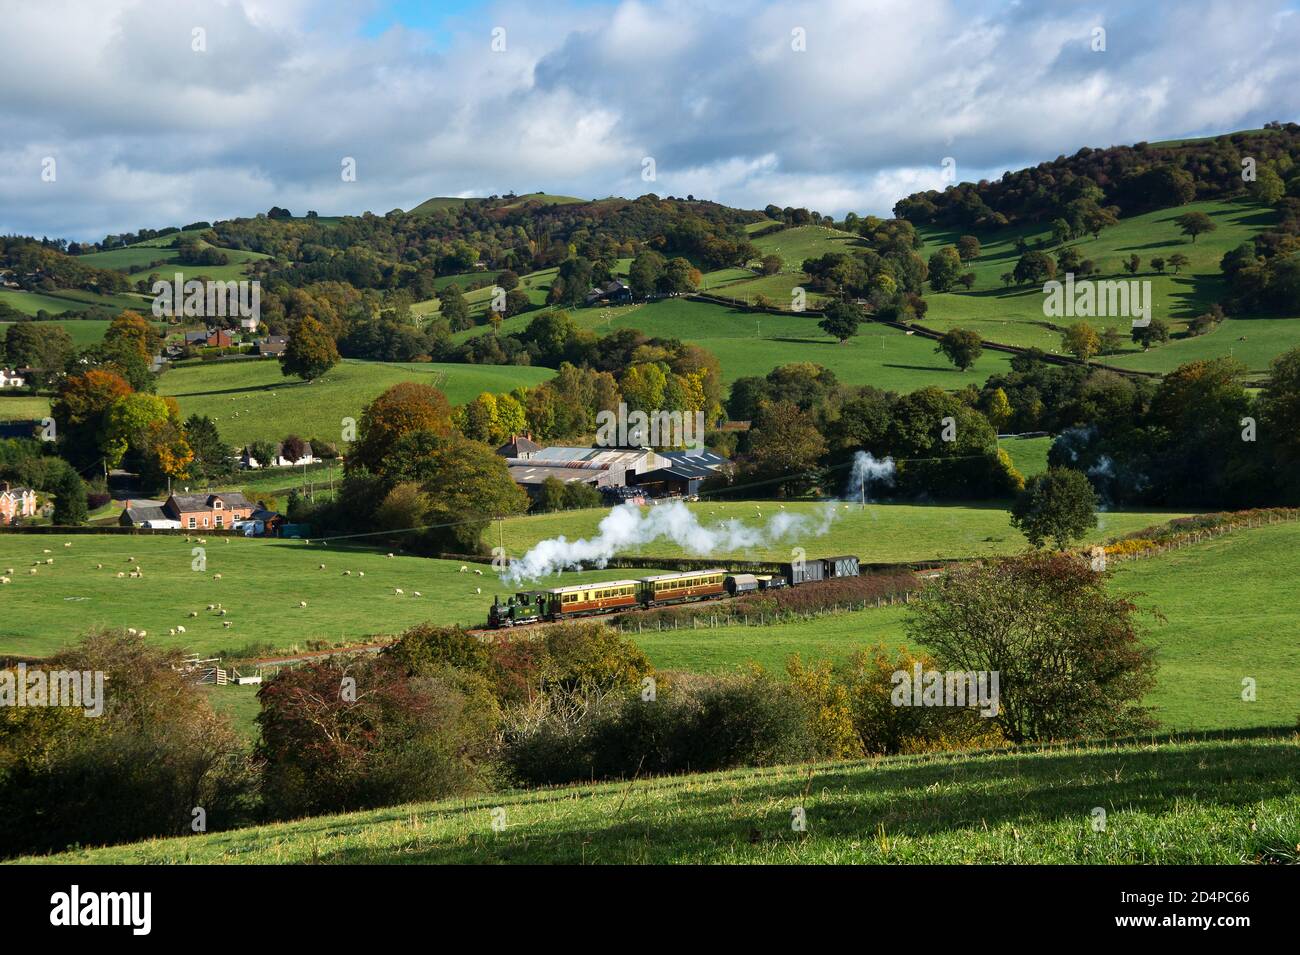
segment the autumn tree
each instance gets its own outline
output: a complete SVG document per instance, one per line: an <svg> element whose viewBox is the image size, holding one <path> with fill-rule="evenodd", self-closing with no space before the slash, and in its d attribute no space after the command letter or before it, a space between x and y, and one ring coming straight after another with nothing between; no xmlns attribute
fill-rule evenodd
<svg viewBox="0 0 1300 955"><path fill-rule="evenodd" d="M160 344L160 337L152 324L139 314L130 310L126 310L116 317L110 324L104 335L104 344L112 349L121 348L129 348L146 361L158 352Z"/></svg>
<svg viewBox="0 0 1300 955"><path fill-rule="evenodd" d="M114 372L101 369L92 369L83 373L66 377L60 384L58 393L51 403L51 414L55 421L65 454L69 459L85 465L106 451L107 412L114 402L131 394L133 390L128 382Z"/></svg>
<svg viewBox="0 0 1300 955"><path fill-rule="evenodd" d="M818 464L827 449L826 441L809 415L800 409L798 405L788 400L779 400L761 405L750 436L750 466L756 477L775 480L778 488L789 494L795 494L815 483L819 477Z"/></svg>
<svg viewBox="0 0 1300 955"><path fill-rule="evenodd" d="M280 360L282 372L285 376L296 375L307 382L321 377L338 363L339 357L334 337L318 322L310 316L303 316L291 333Z"/></svg>
<svg viewBox="0 0 1300 955"><path fill-rule="evenodd" d="M376 474L382 474L386 468L388 455L395 443L406 434L427 430L444 437L452 431L451 407L442 392L426 383L402 382L392 386L375 398L366 408L359 423L357 440L347 458L347 469L364 468Z"/></svg>
<svg viewBox="0 0 1300 955"><path fill-rule="evenodd" d="M1096 330L1086 322L1081 321L1071 324L1062 335L1062 346L1065 351L1073 355L1081 361L1086 362L1099 351L1101 343Z"/></svg>

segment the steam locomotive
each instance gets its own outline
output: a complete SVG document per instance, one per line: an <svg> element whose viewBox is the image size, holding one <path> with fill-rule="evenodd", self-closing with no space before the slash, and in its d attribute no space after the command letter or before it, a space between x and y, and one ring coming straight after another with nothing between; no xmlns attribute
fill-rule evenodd
<svg viewBox="0 0 1300 955"><path fill-rule="evenodd" d="M859 575L859 559L850 555L780 564L780 574L728 573L725 569L715 568L520 592L508 597L503 603L498 595L489 609L488 627L495 629L638 609L648 609L698 601L719 599L824 580Z"/></svg>

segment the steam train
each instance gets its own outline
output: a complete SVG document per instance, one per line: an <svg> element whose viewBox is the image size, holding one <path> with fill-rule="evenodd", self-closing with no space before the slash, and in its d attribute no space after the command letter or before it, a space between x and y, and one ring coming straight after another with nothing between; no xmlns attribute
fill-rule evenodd
<svg viewBox="0 0 1300 955"><path fill-rule="evenodd" d="M640 578L599 582L540 590L522 591L508 597L503 603L498 595L489 609L488 628L495 629L638 609L648 609L698 601L719 599L824 580L859 575L858 557L842 556L780 564L780 574L731 573L719 568L654 575Z"/></svg>

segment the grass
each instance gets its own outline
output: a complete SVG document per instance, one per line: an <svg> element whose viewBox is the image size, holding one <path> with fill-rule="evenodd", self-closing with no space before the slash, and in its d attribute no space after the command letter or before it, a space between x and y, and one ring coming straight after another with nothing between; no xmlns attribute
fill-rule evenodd
<svg viewBox="0 0 1300 955"><path fill-rule="evenodd" d="M279 363L270 359L199 363L169 370L159 381L159 394L177 398L184 418L196 413L213 417L225 441L239 447L255 440L278 440L291 433L338 442L344 417L359 420L365 406L385 389L401 381L424 381L441 389L453 404L466 403L484 391L507 392L521 385L534 385L553 376L554 370L543 368L421 363L386 363L344 360L321 379L308 383L282 375Z"/></svg>
<svg viewBox="0 0 1300 955"><path fill-rule="evenodd" d="M999 442L1000 447L1007 452L1017 470L1026 478L1046 471L1048 467L1047 456L1054 438L1048 436L1029 438L1003 438Z"/></svg>
<svg viewBox="0 0 1300 955"><path fill-rule="evenodd" d="M49 415L49 398L45 396L25 394L0 394L0 421L11 420L41 419Z"/></svg>
<svg viewBox="0 0 1300 955"><path fill-rule="evenodd" d="M220 248L229 260L227 265L213 266L193 266L176 264L179 250L165 247L177 238L175 234L122 248L87 254L77 257L86 264L100 268L129 272L134 267L144 267L142 271L131 273L133 281L143 278L156 271L163 281L174 281L177 272L183 275L182 281L201 277L216 281L240 280L247 277L246 264L252 261L269 258L266 254L244 250ZM148 269L150 263L160 260L162 264Z"/></svg>
<svg viewBox="0 0 1300 955"><path fill-rule="evenodd" d="M101 343L110 324L107 320L52 320L38 323L35 327L43 330L49 327L60 327L67 331L76 347L83 348ZM0 337L5 334L10 323L0 323ZM7 296L0 296L0 301L4 301Z"/></svg>
<svg viewBox="0 0 1300 955"><path fill-rule="evenodd" d="M370 635L394 635L418 623L483 625L494 594L508 592L488 570L482 577L458 573L459 563L404 556L389 558L383 552L282 540L207 538L205 571L192 570L194 544L181 536L59 535L1 534L0 569L14 568L13 583L3 588L5 624L0 634L0 654L44 656L72 643L93 626L145 629L156 644L225 657L255 642L288 650L305 648L310 640L357 642ZM565 583L625 578L628 572L612 570L565 576ZM143 579L116 578L134 565L143 568ZM229 612L224 618L206 610L207 604L221 602ZM33 562L50 556L56 562L28 575ZM167 632L179 624L187 627L187 634L171 636Z"/></svg>
<svg viewBox="0 0 1300 955"><path fill-rule="evenodd" d="M49 292L31 292L9 289L0 290L0 302L26 314L34 315L43 310L52 314L61 314L68 311L82 311L92 306L115 310L128 308L147 311L151 302L146 298L130 295L103 295L78 289L61 289ZM90 322L89 324L107 327L107 322Z"/></svg>
<svg viewBox="0 0 1300 955"><path fill-rule="evenodd" d="M869 503L864 511L857 505L839 504L829 530L818 537L806 531L751 551L715 552L714 557L789 561L792 546L804 547L809 557L854 554L869 562L906 561L979 556L1017 552L1027 546L1024 537L1010 525L1008 512L1003 505L930 505ZM564 535L571 540L594 536L607 508L591 509L508 518L502 522L503 543L509 555L520 556L539 541ZM705 527L733 519L754 528L766 525L780 510L776 502L738 502L708 501L688 505ZM1164 512L1108 512L1099 515L1099 526L1087 540L1098 541L1166 521L1175 514ZM693 556L671 541L656 541L627 552L644 556L665 557ZM826 505L812 502L788 502L783 513L807 515L809 525L820 524ZM764 514L761 520L755 517L756 510Z"/></svg>
<svg viewBox="0 0 1300 955"><path fill-rule="evenodd" d="M1276 213L1253 203L1199 202L1124 219L1094 239L1090 237L1068 243L1084 258L1098 263L1102 279L1136 279L1150 282L1154 316L1166 319L1176 334L1185 330L1187 322L1227 296L1219 265L1223 254L1275 223ZM982 254L966 267L977 277L972 290L943 293L926 292L929 308L925 324L940 331L957 326L973 329L987 340L1060 352L1060 330L1077 319L1044 316L1042 285L1004 287L999 275L1013 270L1019 256L1014 243L1023 236L1032 248L1038 237L1049 239L1044 251L1055 257L1047 229L1036 227L1013 227L980 236ZM1250 342L1236 352L1255 372L1265 369L1268 360L1300 340L1300 321L1293 319L1231 319L1211 336L1179 339L1145 353L1128 341L1131 315L1087 319L1095 328L1114 327L1124 335L1125 351L1100 360L1135 370L1167 371L1188 360L1228 354L1243 333ZM1179 232L1174 220L1188 211L1204 211L1218 227L1193 243ZM955 242L963 230L920 229L925 241L924 256ZM1159 275L1150 266L1151 257L1167 257L1180 252L1191 260L1177 275L1169 268ZM1137 275L1129 276L1121 264L1133 253L1143 260Z"/></svg>
<svg viewBox="0 0 1300 955"><path fill-rule="evenodd" d="M29 862L121 864L446 863L740 863L1223 864L1294 861L1300 837L1300 799L1293 782L1300 773L1300 749L1292 739L1263 738L1047 749L966 756L906 757L812 766L788 766L447 800L101 849L79 849ZM791 817L797 807L806 813L806 832L792 832ZM1105 832L1092 831L1093 808L1107 811ZM493 831L494 810L504 812L505 829Z"/></svg>

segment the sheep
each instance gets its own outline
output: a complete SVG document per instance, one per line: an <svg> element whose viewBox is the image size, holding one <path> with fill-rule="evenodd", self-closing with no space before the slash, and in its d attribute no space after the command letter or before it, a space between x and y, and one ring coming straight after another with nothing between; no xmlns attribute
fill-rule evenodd
<svg viewBox="0 0 1300 955"><path fill-rule="evenodd" d="M364 577L365 575L363 571L359 571L358 574L359 577Z"/></svg>
<svg viewBox="0 0 1300 955"><path fill-rule="evenodd" d="M351 575L351 571L349 570L344 570L341 575L346 577Z"/></svg>
<svg viewBox="0 0 1300 955"><path fill-rule="evenodd" d="M11 576L14 574L14 568L11 567L6 569L5 574Z"/></svg>
<svg viewBox="0 0 1300 955"><path fill-rule="evenodd" d="M307 605L307 601L300 601L299 603L299 607L304 609Z"/></svg>
<svg viewBox="0 0 1300 955"><path fill-rule="evenodd" d="M395 595L403 595L404 591L400 588L395 588Z"/></svg>
<svg viewBox="0 0 1300 955"><path fill-rule="evenodd" d="M147 637L147 631L145 630L140 630L138 635L142 638Z"/></svg>
<svg viewBox="0 0 1300 955"><path fill-rule="evenodd" d="M229 628L234 625L233 624L232 622L228 621L223 621L223 628Z"/></svg>
<svg viewBox="0 0 1300 955"><path fill-rule="evenodd" d="M209 611L213 611L217 609L216 605L211 603L209 604L208 604L206 609Z"/></svg>
<svg viewBox="0 0 1300 955"><path fill-rule="evenodd" d="M72 546L72 542L65 542L63 546L66 548L71 548Z"/></svg>
<svg viewBox="0 0 1300 955"><path fill-rule="evenodd" d="M458 572L461 573L465 573L468 571L468 567L464 565L460 565Z"/></svg>
<svg viewBox="0 0 1300 955"><path fill-rule="evenodd" d="M318 568L322 570L326 569L326 565L324 563L320 563Z"/></svg>
<svg viewBox="0 0 1300 955"><path fill-rule="evenodd" d="M219 573L213 575L213 579L216 580L221 580L223 576Z"/></svg>
<svg viewBox="0 0 1300 955"><path fill-rule="evenodd" d="M415 597L420 597L423 595L418 591L414 591L412 595Z"/></svg>
<svg viewBox="0 0 1300 955"><path fill-rule="evenodd" d="M175 628L178 634L184 634L187 632L186 629L183 625L179 625Z"/></svg>
<svg viewBox="0 0 1300 955"><path fill-rule="evenodd" d="M168 633L169 636L173 636L177 635L176 628L172 627L174 628L169 628Z"/></svg>
<svg viewBox="0 0 1300 955"><path fill-rule="evenodd" d="M102 563L97 563L96 565L96 569L101 571L103 566Z"/></svg>
<svg viewBox="0 0 1300 955"><path fill-rule="evenodd" d="M483 571L480 569L474 569L474 574L478 576L483 576Z"/></svg>
<svg viewBox="0 0 1300 955"><path fill-rule="evenodd" d="M190 611L188 615L191 618L197 618L199 614L198 613L197 611Z"/></svg>
<svg viewBox="0 0 1300 955"><path fill-rule="evenodd" d="M2 576L0 579L0 585L6 585L11 583L10 577L6 576Z"/></svg>
<svg viewBox="0 0 1300 955"><path fill-rule="evenodd" d="M49 554L52 552L51 550L47 548L48 549L43 549L42 553L45 554Z"/></svg>
<svg viewBox="0 0 1300 955"><path fill-rule="evenodd" d="M33 568L29 570L29 575L35 575L39 572L34 568Z"/></svg>
<svg viewBox="0 0 1300 955"><path fill-rule="evenodd" d="M138 635L138 630L134 628L127 628L127 634L133 637Z"/></svg>
<svg viewBox="0 0 1300 955"><path fill-rule="evenodd" d="M395 555L391 552L390 552L385 555L389 558L394 558Z"/></svg>
<svg viewBox="0 0 1300 955"><path fill-rule="evenodd" d="M125 574L124 573L120 571L116 573L116 578L121 579L125 578Z"/></svg>
<svg viewBox="0 0 1300 955"><path fill-rule="evenodd" d="M218 616L227 616L228 611L224 608L217 611Z"/></svg>
<svg viewBox="0 0 1300 955"><path fill-rule="evenodd" d="M476 586L475 591L476 594L481 594L481 588Z"/></svg>
<svg viewBox="0 0 1300 955"><path fill-rule="evenodd" d="M51 565L55 562L53 558L48 558L44 561L47 565Z"/></svg>

